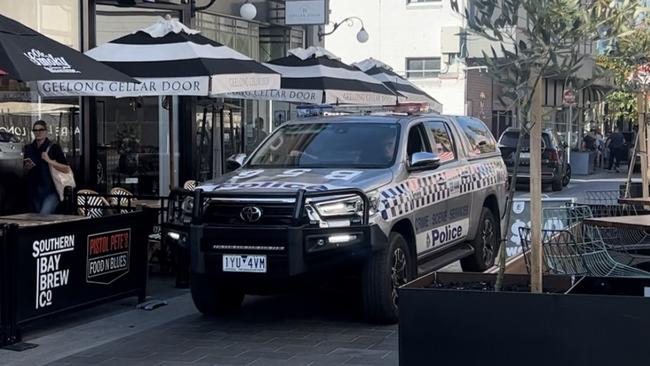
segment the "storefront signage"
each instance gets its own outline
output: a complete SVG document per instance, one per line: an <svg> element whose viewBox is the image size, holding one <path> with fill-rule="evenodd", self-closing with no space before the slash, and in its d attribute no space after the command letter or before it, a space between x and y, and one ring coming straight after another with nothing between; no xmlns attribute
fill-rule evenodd
<svg viewBox="0 0 650 366"><path fill-rule="evenodd" d="M193 78L171 79L154 78L144 79L140 79L141 84L111 81L93 80L63 80L41 81L37 82L39 95L47 97L52 96L114 96L118 97L135 96L183 95L207 95L209 87L209 77L191 77Z"/></svg>
<svg viewBox="0 0 650 366"><path fill-rule="evenodd" d="M327 23L328 13L329 8L326 0L286 0L285 21L285 25L323 25Z"/></svg>
<svg viewBox="0 0 650 366"><path fill-rule="evenodd" d="M86 281L89 283L95 283L107 285L129 272L131 233L131 229L122 229L104 233L89 235L87 239L87 268Z"/></svg>
<svg viewBox="0 0 650 366"><path fill-rule="evenodd" d="M229 98L255 99L268 100L275 100L297 102L314 104L318 104L322 102L322 93L314 91L304 90L282 89L280 90L265 90L230 93L220 95Z"/></svg>
<svg viewBox="0 0 650 366"><path fill-rule="evenodd" d="M0 276L0 347L20 340L18 327L27 322L53 314L101 303L123 297L137 295L140 302L144 301L147 279L147 237L152 231L157 215L156 211L144 210L123 214L110 215L98 218L87 218L76 216L43 217L39 215L25 214L13 220L21 224L0 225L0 268L3 272Z"/></svg>
<svg viewBox="0 0 650 366"><path fill-rule="evenodd" d="M46 238L39 240L35 240L32 244L32 256L36 261L36 294L35 309L45 308L50 306L54 303L55 299L54 293L56 289L68 285L70 277L70 269L63 266L61 261L62 257L71 254L66 254L75 250L75 235L64 235L56 237Z"/></svg>

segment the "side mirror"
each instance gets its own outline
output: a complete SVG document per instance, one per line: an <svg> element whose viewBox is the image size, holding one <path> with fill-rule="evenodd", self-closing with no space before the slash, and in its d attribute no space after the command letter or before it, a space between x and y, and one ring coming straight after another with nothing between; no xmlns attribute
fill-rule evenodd
<svg viewBox="0 0 650 366"><path fill-rule="evenodd" d="M412 155L409 162L408 167L408 171L429 170L437 169L440 165L440 160L439 156L435 153L425 152L417 152Z"/></svg>
<svg viewBox="0 0 650 366"><path fill-rule="evenodd" d="M241 153L239 154L235 154L226 159L226 167L227 171L233 171L243 166L246 160L247 156L246 154Z"/></svg>

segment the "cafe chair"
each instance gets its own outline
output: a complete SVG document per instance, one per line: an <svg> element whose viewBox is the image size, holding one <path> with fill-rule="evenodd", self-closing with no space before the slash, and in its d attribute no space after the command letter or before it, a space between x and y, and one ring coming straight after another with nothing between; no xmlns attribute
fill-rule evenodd
<svg viewBox="0 0 650 366"><path fill-rule="evenodd" d="M579 239L584 237L591 240L601 241L606 249L618 254L610 253L614 256L619 257L623 256L628 258L625 260L630 264L637 262L645 262L650 261L650 256L644 255L643 250L650 251L650 237L647 232L643 230L625 229L592 225L584 223L586 218L600 217L593 214L592 205L585 205L579 204L553 208L543 208L544 225L543 229L562 229L570 231ZM623 214L632 215L637 213L633 208L622 208L618 209L618 215ZM612 215L603 217L612 217L617 216L614 211L610 211Z"/></svg>
<svg viewBox="0 0 650 366"><path fill-rule="evenodd" d="M571 230L542 230L542 240L543 264L546 271L553 274L557 274L604 277L635 277L650 278L650 273L619 262L612 257L601 241L585 239L578 240ZM530 272L531 228L520 227L519 233L527 268Z"/></svg>
<svg viewBox="0 0 650 366"><path fill-rule="evenodd" d="M184 189L188 191L194 191L197 185L197 181L195 180L188 180L184 183L183 188Z"/></svg>
<svg viewBox="0 0 650 366"><path fill-rule="evenodd" d="M77 192L77 200L78 214L82 216L88 216L86 217L96 218L105 216L106 211L110 208L109 202L97 192L87 189L82 189Z"/></svg>
<svg viewBox="0 0 650 366"><path fill-rule="evenodd" d="M625 204L621 204L617 201L621 196L622 191L616 190L604 190L602 191L585 191L583 197L579 199L579 205L586 205L590 207L593 217L611 217L633 215L639 215L639 209L633 205Z"/></svg>
<svg viewBox="0 0 650 366"><path fill-rule="evenodd" d="M127 213L131 212L135 210L135 204L136 200L133 195L129 190L119 187L113 187L110 191L110 202L111 206L119 208L119 213Z"/></svg>

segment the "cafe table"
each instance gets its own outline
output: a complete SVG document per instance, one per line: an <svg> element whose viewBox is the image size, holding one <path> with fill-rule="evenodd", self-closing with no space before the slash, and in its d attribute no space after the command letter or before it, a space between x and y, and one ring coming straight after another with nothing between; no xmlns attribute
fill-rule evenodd
<svg viewBox="0 0 650 366"><path fill-rule="evenodd" d="M618 199L618 203L623 204L635 205L640 206L650 206L650 198L636 197L634 198L620 198Z"/></svg>
<svg viewBox="0 0 650 366"><path fill-rule="evenodd" d="M134 201L134 205L137 207L145 207L155 209L161 209L162 207L162 200L160 199L140 199L136 201Z"/></svg>
<svg viewBox="0 0 650 366"><path fill-rule="evenodd" d="M24 213L20 214L0 216L0 224L16 224L19 226L36 226L46 224L51 224L69 222L89 219L85 216L52 214Z"/></svg>
<svg viewBox="0 0 650 366"><path fill-rule="evenodd" d="M584 219L584 223L592 225L600 226L605 227L611 227L623 229L646 230L650 229L650 215L635 215L631 216L604 217L592 218L588 218Z"/></svg>

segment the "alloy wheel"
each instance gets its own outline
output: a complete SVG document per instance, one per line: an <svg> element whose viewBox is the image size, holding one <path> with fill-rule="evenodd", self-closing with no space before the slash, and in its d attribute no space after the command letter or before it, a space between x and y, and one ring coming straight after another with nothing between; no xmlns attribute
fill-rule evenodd
<svg viewBox="0 0 650 366"><path fill-rule="evenodd" d="M486 265L490 265L496 249L495 242L495 229L492 220L486 218L484 221L481 236L483 248L483 261Z"/></svg>
<svg viewBox="0 0 650 366"><path fill-rule="evenodd" d="M393 253L392 259L391 274L392 298L394 306L398 307L398 288L403 285L407 283L408 279L408 267L407 258L406 254L402 248L396 248Z"/></svg>

